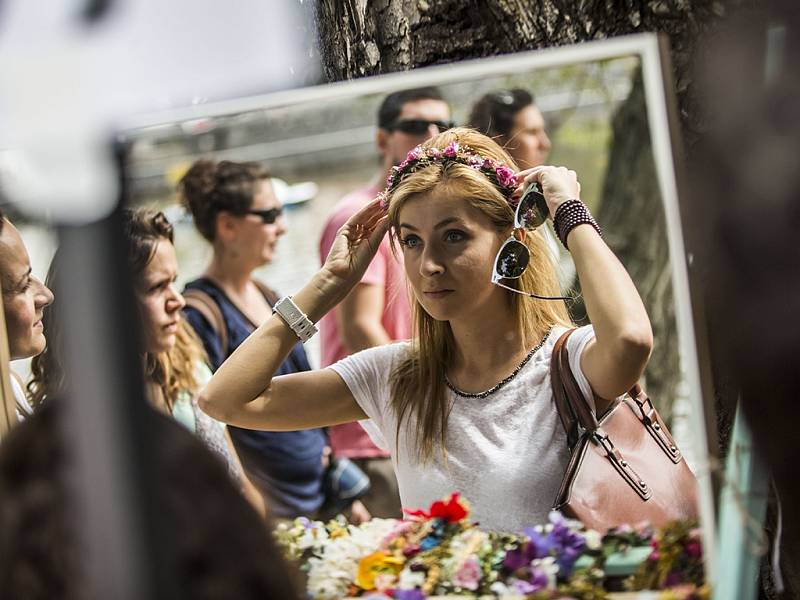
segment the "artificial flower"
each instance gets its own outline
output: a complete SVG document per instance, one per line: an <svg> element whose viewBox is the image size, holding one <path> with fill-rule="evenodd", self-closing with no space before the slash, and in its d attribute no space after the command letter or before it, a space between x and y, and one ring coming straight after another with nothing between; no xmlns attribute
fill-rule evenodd
<svg viewBox="0 0 800 600"><path fill-rule="evenodd" d="M481 577L481 569L479 560L475 555L471 555L465 559L452 577L452 581L455 586L469 590L477 590Z"/></svg>
<svg viewBox="0 0 800 600"><path fill-rule="evenodd" d="M421 510L413 510L403 509L409 516L426 518L428 519L439 518L449 523L455 523L460 521L466 517L468 513L468 509L459 499L459 493L455 491L447 501L436 500L431 506L428 512Z"/></svg>
<svg viewBox="0 0 800 600"><path fill-rule="evenodd" d="M512 187L516 186L516 178L514 172L508 167L504 165L501 165L495 168L495 171L499 185L505 188Z"/></svg>
<svg viewBox="0 0 800 600"><path fill-rule="evenodd" d="M377 551L364 557L359 561L357 574L355 581L356 585L365 590L371 590L376 589L376 579L379 575L383 575L387 574L391 575L392 581L387 582L385 577L380 579L383 583L383 589L388 589L402 570L404 563L402 559L397 558L382 551Z"/></svg>

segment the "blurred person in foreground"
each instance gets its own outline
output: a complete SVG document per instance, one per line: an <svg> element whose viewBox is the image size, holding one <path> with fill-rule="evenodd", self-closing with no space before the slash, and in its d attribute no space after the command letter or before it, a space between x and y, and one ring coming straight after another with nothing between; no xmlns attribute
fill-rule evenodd
<svg viewBox="0 0 800 600"><path fill-rule="evenodd" d="M278 241L287 231L282 214L282 206L273 189L268 171L258 163L244 162L197 160L178 183L182 204L191 212L196 229L213 247L212 257L202 276L188 283L183 291L188 304L184 309L187 320L201 340L214 371L262 323L270 317L277 294L252 275L254 271L272 261ZM324 484L326 436L323 430L315 428L296 431L264 432L230 426L229 431L248 475L266 500L272 516L287 518L316 515L325 502ZM310 365L302 345L296 344L281 365L280 374L310 370Z"/></svg>
<svg viewBox="0 0 800 600"><path fill-rule="evenodd" d="M2 288L3 307L10 359L15 360L33 357L43 352L47 345L43 320L44 310L53 302L54 296L50 289L32 273L29 255L18 230L0 213L0 284ZM19 378L11 371L11 387L16 405L17 415L20 420L30 416L34 409L27 397Z"/></svg>
<svg viewBox="0 0 800 600"><path fill-rule="evenodd" d="M391 248L387 237L381 242L376 255L358 284L340 304L320 321L322 359L321 366L326 367L351 354L364 349L411 337L412 325L408 293L402 264ZM391 169L402 162L415 146L453 126L448 105L437 88L429 87L401 91L388 95L378 109L376 144L381 157L380 168L368 184L344 197L335 205L323 228L319 245L320 262L324 264L339 230L350 217L372 201L383 188ZM329 428L333 455L354 459L370 478L371 488L369 493L353 506L352 517L354 521L364 521L372 516L385 518L401 516L398 487L388 453L377 446L359 423L346 423Z"/></svg>
<svg viewBox="0 0 800 600"><path fill-rule="evenodd" d="M149 409L144 413L149 447L155 459L149 467L155 483L145 495L161 517L157 535L168 564L162 566L177 584L180 598L206 600L279 598L289 600L297 598L289 579L291 570L282 560L263 521L234 488L223 464L196 439L169 419ZM3 597L30 600L73 599L86 598L86 576L77 511L68 489L68 475L72 468L73 453L58 424L63 406L55 397L8 435L0 446L0 587Z"/></svg>

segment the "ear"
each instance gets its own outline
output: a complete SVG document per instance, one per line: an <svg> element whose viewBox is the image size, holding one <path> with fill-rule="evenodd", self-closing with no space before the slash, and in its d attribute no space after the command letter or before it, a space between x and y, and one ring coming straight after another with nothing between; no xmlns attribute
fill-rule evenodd
<svg viewBox="0 0 800 600"><path fill-rule="evenodd" d="M378 127L376 131L376 146L381 154L385 156L386 154L388 144L391 133L389 130Z"/></svg>
<svg viewBox="0 0 800 600"><path fill-rule="evenodd" d="M215 238L224 242L227 242L236 236L236 223L232 214L226 211L222 211L217 214L215 222Z"/></svg>

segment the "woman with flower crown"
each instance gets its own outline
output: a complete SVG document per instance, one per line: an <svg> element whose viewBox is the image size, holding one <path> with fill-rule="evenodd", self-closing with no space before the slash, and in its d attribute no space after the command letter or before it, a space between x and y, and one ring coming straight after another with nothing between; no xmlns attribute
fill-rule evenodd
<svg viewBox="0 0 800 600"><path fill-rule="evenodd" d="M579 328L567 340L571 369L589 403L599 415L640 378L652 348L652 332L643 304L628 274L601 238L599 228L581 201L577 174L562 167L542 166L518 173L512 160L493 140L470 129L452 129L416 148L390 175L386 192L344 224L321 270L292 297L276 304L279 312L260 326L219 369L201 395L201 404L213 417L243 427L282 430L317 427L365 419L364 426L391 453L404 507L417 508L458 490L471 503L472 515L484 528L511 531L546 520L570 457L551 391L549 364L555 341L572 326L541 229L530 230L532 207L519 202L524 189L539 184L557 233L574 258L591 325ZM415 315L413 340L365 350L322 370L273 377L278 367L298 338L308 339L315 323L357 284L387 230L402 252Z"/></svg>

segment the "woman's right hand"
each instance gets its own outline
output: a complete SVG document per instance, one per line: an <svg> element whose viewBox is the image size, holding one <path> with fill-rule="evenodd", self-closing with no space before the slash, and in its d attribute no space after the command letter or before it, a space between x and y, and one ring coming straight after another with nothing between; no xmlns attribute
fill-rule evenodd
<svg viewBox="0 0 800 600"><path fill-rule="evenodd" d="M376 253L380 244L388 229L389 225L387 212L381 207L380 199L375 199L352 216L338 231L329 253L322 268L333 277L341 281L349 288L356 285L361 279Z"/></svg>

